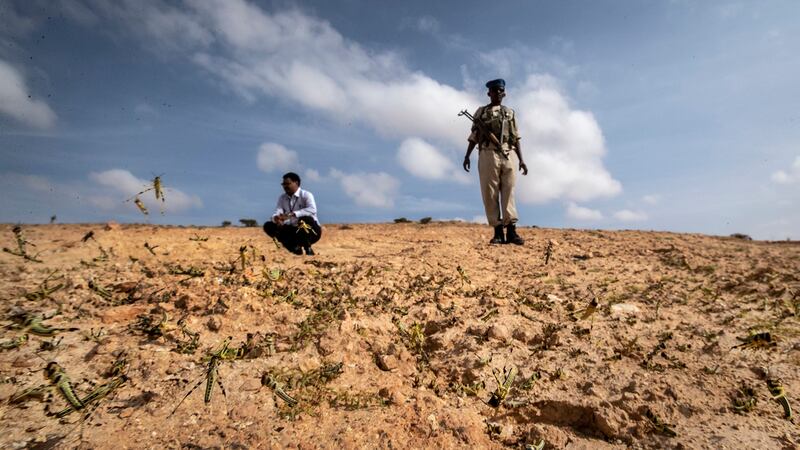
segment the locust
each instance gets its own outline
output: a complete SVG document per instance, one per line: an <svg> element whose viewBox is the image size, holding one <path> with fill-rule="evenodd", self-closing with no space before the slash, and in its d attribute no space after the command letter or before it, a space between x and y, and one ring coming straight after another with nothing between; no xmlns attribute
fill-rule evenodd
<svg viewBox="0 0 800 450"><path fill-rule="evenodd" d="M743 385L737 392L736 396L732 400L734 411L742 413L751 411L757 404L757 399L755 396L755 392L753 388L747 385Z"/></svg>
<svg viewBox="0 0 800 450"><path fill-rule="evenodd" d="M664 423L649 407L645 413L645 415L654 429L660 433L670 437L676 437L677 433L673 430L671 425Z"/></svg>
<svg viewBox="0 0 800 450"><path fill-rule="evenodd" d="M160 246L151 246L147 241L146 243L145 241L144 246L152 255L156 256L155 249L159 247Z"/></svg>
<svg viewBox="0 0 800 450"><path fill-rule="evenodd" d="M296 233L299 233L302 229L303 233L316 235L317 234L313 229L308 223L303 221L299 221L298 223L298 227Z"/></svg>
<svg viewBox="0 0 800 450"><path fill-rule="evenodd" d="M281 277L282 276L282 272L280 268L273 268L268 271L265 269L263 270L265 277L271 281L278 281Z"/></svg>
<svg viewBox="0 0 800 450"><path fill-rule="evenodd" d="M769 332L763 332L761 333L751 334L745 338L737 338L744 342L731 348L746 348L750 349L767 348L777 347L777 342Z"/></svg>
<svg viewBox="0 0 800 450"><path fill-rule="evenodd" d="M239 247L239 259L241 263L242 272L243 270L244 272L246 268L247 258L247 245L244 245Z"/></svg>
<svg viewBox="0 0 800 450"><path fill-rule="evenodd" d="M470 278L469 277L464 270L459 264L456 269L460 277L461 283L462 288L464 284L471 284Z"/></svg>
<svg viewBox="0 0 800 450"><path fill-rule="evenodd" d="M0 350L8 350L12 349L17 348L25 344L28 340L28 334L24 334L22 335L0 343Z"/></svg>
<svg viewBox="0 0 800 450"><path fill-rule="evenodd" d="M139 196L150 191L154 191L155 196L156 200L160 200L162 203L161 213L163 216L164 212L163 205L165 201L164 191L161 179L161 176L155 176L151 182L151 185L145 189L137 193L126 201L133 199L136 205L144 215L148 215L147 209L144 205Z"/></svg>
<svg viewBox="0 0 800 450"><path fill-rule="evenodd" d="M586 307L579 310L573 312L573 317L577 320L584 320L590 317L590 326L589 330L593 329L594 314L597 310L599 304L596 296L592 293L593 297L591 301ZM580 315L580 317L577 316Z"/></svg>
<svg viewBox="0 0 800 450"><path fill-rule="evenodd" d="M51 386L44 384L32 388L28 388L13 394L8 400L10 404L17 404L22 403L30 399L34 398L40 400L44 400L50 394Z"/></svg>
<svg viewBox="0 0 800 450"><path fill-rule="evenodd" d="M62 367L57 362L52 361L47 364L45 371L45 375L51 382L61 393L65 400L76 410L82 409L86 406L73 391L69 378Z"/></svg>
<svg viewBox="0 0 800 450"><path fill-rule="evenodd" d="M544 264L547 265L553 254L554 250L554 241L550 240L548 240L547 247L546 245L544 256L545 254Z"/></svg>
<svg viewBox="0 0 800 450"><path fill-rule="evenodd" d="M110 292L105 288L97 284L92 280L89 280L88 287L106 301L110 301L113 297L111 292Z"/></svg>
<svg viewBox="0 0 800 450"><path fill-rule="evenodd" d="M51 287L48 286L48 281L52 280L57 271L53 271L44 281L39 285L38 290L24 294L26 299L32 301L44 300L45 299L50 298L50 295L64 287L64 283L59 283L58 285Z"/></svg>
<svg viewBox="0 0 800 450"><path fill-rule="evenodd" d="M137 317L138 321L135 326L135 328L141 331L146 335L153 339L163 336L166 326L169 317L165 311L162 311L162 318L158 323L154 323L153 318L147 315L141 315Z"/></svg>
<svg viewBox="0 0 800 450"><path fill-rule="evenodd" d="M227 337L223 342L219 350L213 352L208 355L208 360L205 371L205 378L206 384L203 402L207 404L211 402L214 384L218 384L222 392L223 396L227 398L224 386L219 378L218 368L221 361L228 348L231 338ZM174 414L180 406L202 383L203 379L201 378L182 399L169 416Z"/></svg>
<svg viewBox="0 0 800 450"><path fill-rule="evenodd" d="M88 394L80 400L84 405L88 406L92 404L99 404L100 401L108 396L123 384L128 381L128 377L124 374L114 378L109 382L99 385ZM56 417L61 418L70 414L76 410L73 406L69 406L54 414Z"/></svg>
<svg viewBox="0 0 800 450"><path fill-rule="evenodd" d="M12 232L14 233L18 249L14 250L4 247L2 249L3 251L13 255L22 257L27 260L34 262L42 262L38 257L39 253L32 256L27 252L26 246L29 244L34 247L36 245L26 240L22 231L22 228L18 225L12 228Z"/></svg>
<svg viewBox="0 0 800 450"><path fill-rule="evenodd" d="M189 240L192 241L200 242L204 242L209 240L209 237L202 237L195 233L194 237L190 237Z"/></svg>
<svg viewBox="0 0 800 450"><path fill-rule="evenodd" d="M187 277L183 281L193 278L199 277L203 277L206 273L201 269L199 269L192 266L188 268L184 268L180 265L178 265L170 268L170 273L176 275L183 275Z"/></svg>
<svg viewBox="0 0 800 450"><path fill-rule="evenodd" d="M791 420L793 416L791 408L786 397L785 389L782 385L780 379L772 378L771 377L766 379L767 386L772 397L772 399L779 403L784 408L784 418Z"/></svg>
<svg viewBox="0 0 800 450"><path fill-rule="evenodd" d="M45 337L50 337L55 336L58 332L67 331L75 331L79 328L61 328L49 327L42 323L45 318L28 313L21 313L12 317L13 320L21 324L22 332L29 332L35 335Z"/></svg>
<svg viewBox="0 0 800 450"><path fill-rule="evenodd" d="M81 241L84 243L85 243L90 239L94 240L94 232L93 230L88 232L82 237Z"/></svg>
<svg viewBox="0 0 800 450"><path fill-rule="evenodd" d="M516 367L512 367L508 370L504 367L502 372L503 380L500 379L500 370L492 369L492 373L498 385L496 389L492 394L488 402L489 405L496 408L500 406L508 395L517 372Z"/></svg>
<svg viewBox="0 0 800 450"><path fill-rule="evenodd" d="M290 396L283 390L281 386L273 375L269 373L263 373L261 380L262 385L267 386L273 390L279 398L280 398L285 402L291 407L297 405L298 401Z"/></svg>
<svg viewBox="0 0 800 450"><path fill-rule="evenodd" d="M145 205L142 201L137 195L134 199L134 203L140 211L145 216L149 215L149 212Z"/></svg>
<svg viewBox="0 0 800 450"><path fill-rule="evenodd" d="M525 450L543 450L545 443L545 442L542 438L538 443L534 444L526 444L525 446Z"/></svg>
<svg viewBox="0 0 800 450"><path fill-rule="evenodd" d="M197 350L200 333L198 332L193 332L186 327L185 317L179 320L178 323L179 326L183 335L189 338L189 342L179 342L176 349L179 353L192 354Z"/></svg>
<svg viewBox="0 0 800 450"><path fill-rule="evenodd" d="M99 402L103 399L107 397L123 384L129 380L125 372L127 362L123 357L114 363L107 373L113 378L109 381L96 387L87 395L80 399L85 408L95 403L95 408L99 406ZM72 405L69 405L64 409L54 414L56 417L61 418L70 414L77 409Z"/></svg>

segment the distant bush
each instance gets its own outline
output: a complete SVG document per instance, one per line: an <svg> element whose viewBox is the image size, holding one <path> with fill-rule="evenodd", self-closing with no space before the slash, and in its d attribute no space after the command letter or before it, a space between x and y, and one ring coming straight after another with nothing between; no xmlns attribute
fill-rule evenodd
<svg viewBox="0 0 800 450"><path fill-rule="evenodd" d="M226 220L222 222L222 227L227 227L231 226L232 223L231 222Z"/></svg>
<svg viewBox="0 0 800 450"><path fill-rule="evenodd" d="M739 233L735 233L730 235L731 238L744 240L749 241L753 240L752 239L751 237L745 234Z"/></svg>
<svg viewBox="0 0 800 450"><path fill-rule="evenodd" d="M423 217L425 218L421 218L419 222L421 224L427 224L431 222L432 220L432 218L430 217Z"/></svg>
<svg viewBox="0 0 800 450"><path fill-rule="evenodd" d="M402 218L398 218L394 219L394 223L408 223L412 222L408 219L404 217L400 217Z"/></svg>
<svg viewBox="0 0 800 450"><path fill-rule="evenodd" d="M257 227L258 225L257 221L253 219L239 219L239 221L243 226L248 227Z"/></svg>
<svg viewBox="0 0 800 450"><path fill-rule="evenodd" d="M57 218L57 216L56 215L52 215L50 218L50 224L54 224L56 222Z"/></svg>

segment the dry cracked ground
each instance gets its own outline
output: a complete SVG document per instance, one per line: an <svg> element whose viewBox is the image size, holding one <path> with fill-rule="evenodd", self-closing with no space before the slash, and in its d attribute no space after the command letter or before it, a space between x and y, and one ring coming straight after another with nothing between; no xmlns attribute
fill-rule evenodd
<svg viewBox="0 0 800 450"><path fill-rule="evenodd" d="M489 246L489 227L454 223L327 225L315 257L295 256L277 248L258 228L159 227L147 225L62 225L0 226L0 268L3 324L0 355L0 448L523 448L543 443L545 448L799 448L800 430L781 405L800 406L800 245L796 242L763 242L689 234L523 228L526 246Z"/></svg>

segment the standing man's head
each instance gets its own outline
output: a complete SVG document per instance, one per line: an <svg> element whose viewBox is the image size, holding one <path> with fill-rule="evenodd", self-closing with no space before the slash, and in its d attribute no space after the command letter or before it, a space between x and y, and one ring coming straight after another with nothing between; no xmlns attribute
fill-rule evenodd
<svg viewBox="0 0 800 450"><path fill-rule="evenodd" d="M287 195L292 196L300 187L301 181L300 176L293 172L290 172L283 175L283 177L281 185Z"/></svg>
<svg viewBox="0 0 800 450"><path fill-rule="evenodd" d="M505 94L505 83L504 79L497 79L486 82L486 86L488 89L487 95L490 97L492 105L500 105Z"/></svg>

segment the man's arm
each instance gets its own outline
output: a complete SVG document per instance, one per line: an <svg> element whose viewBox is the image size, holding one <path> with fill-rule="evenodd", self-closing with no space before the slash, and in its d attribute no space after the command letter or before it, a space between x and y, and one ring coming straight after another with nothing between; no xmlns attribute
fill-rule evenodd
<svg viewBox="0 0 800 450"><path fill-rule="evenodd" d="M298 218L306 216L312 216L316 215L317 210L313 194L307 191L304 191L304 199L305 207L293 212L294 216Z"/></svg>
<svg viewBox="0 0 800 450"><path fill-rule="evenodd" d="M464 158L463 165L464 170L468 172L471 164L469 159L471 154L478 142L480 130L477 123L474 122L478 120L482 111L483 107L479 107L475 112L473 116L474 120L471 129L471 133L468 138L469 144Z"/></svg>
<svg viewBox="0 0 800 450"><path fill-rule="evenodd" d="M470 156L476 145L475 141L470 140L467 149L464 159L463 163L463 167L465 171L469 172L470 166Z"/></svg>
<svg viewBox="0 0 800 450"><path fill-rule="evenodd" d="M518 139L517 142L514 148L514 150L518 158L519 162L519 168L523 173L523 175L527 175L528 173L527 165L524 163L522 155L521 148Z"/></svg>
<svg viewBox="0 0 800 450"><path fill-rule="evenodd" d="M515 137L514 150L518 158L519 162L519 170L523 171L523 175L527 175L528 173L527 165L524 162L521 150L520 142L520 138L518 132L516 124L516 116L512 117L511 123L513 134Z"/></svg>
<svg viewBox="0 0 800 450"><path fill-rule="evenodd" d="M285 219L284 215L285 211L281 205L281 202L283 195L278 197L275 211L271 218L273 222L277 224L281 224Z"/></svg>

